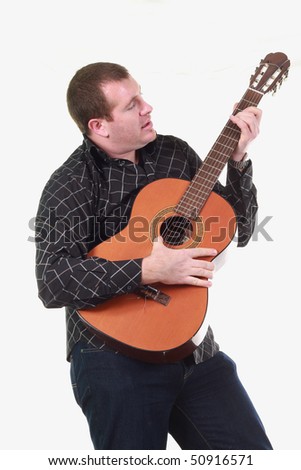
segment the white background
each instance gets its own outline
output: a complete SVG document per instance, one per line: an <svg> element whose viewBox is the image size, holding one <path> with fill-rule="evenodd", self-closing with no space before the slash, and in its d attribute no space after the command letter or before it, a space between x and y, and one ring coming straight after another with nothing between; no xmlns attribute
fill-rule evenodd
<svg viewBox="0 0 301 470"><path fill-rule="evenodd" d="M41 192L49 176L81 142L82 137L67 112L65 96L67 85L77 69L91 62L108 61L124 64L141 84L145 99L154 106L153 121L158 132L174 134L188 141L202 158L206 156L231 112L233 104L241 98L257 65L268 52L282 51L288 55L292 64L289 77L275 96L265 95L260 105L264 112L260 135L250 150L260 206L259 221L272 216L265 228L274 241L268 241L261 234L245 248L232 250L227 263L217 274L210 295L210 320L221 348L236 360L240 376L260 415L275 449L286 450L301 449L300 420L300 277L299 272L300 188L300 123L301 45L299 1L287 0L279 5L273 1L254 0L248 3L242 1L150 0L66 0L47 2L13 0L1 9L1 129L2 133L1 186L2 287L1 364L1 448L9 449L92 449L85 419L74 401L69 381L69 365L65 360L65 330L63 309L46 310L38 299L34 271L35 244L28 240L33 234L32 219L35 215ZM175 442L170 438L168 448L177 449Z"/></svg>

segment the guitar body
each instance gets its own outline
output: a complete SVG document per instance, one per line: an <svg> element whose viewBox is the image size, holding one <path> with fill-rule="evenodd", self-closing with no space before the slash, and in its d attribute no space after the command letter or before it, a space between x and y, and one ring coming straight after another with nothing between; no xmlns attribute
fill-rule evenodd
<svg viewBox="0 0 301 470"><path fill-rule="evenodd" d="M186 285L169 285L157 284L152 286L168 297L168 304L163 304L139 292L126 294L113 298L94 308L78 311L85 324L109 345L121 352L141 360L155 362L170 362L178 360L192 353L205 333L201 328L206 315L208 299L208 289ZM155 181L142 189L135 200L129 222L126 228L111 238L100 244L90 251L89 256L95 256L112 261L143 258L151 253L154 239L160 235L164 240L165 245L174 249L197 247L214 247L220 254L232 240L236 230L236 218L233 209L228 202L214 192L211 193L196 220L187 220L175 212L175 207L190 184L186 181L177 179L167 178ZM174 221L183 233L176 238L170 228ZM205 259L212 260L212 256Z"/></svg>

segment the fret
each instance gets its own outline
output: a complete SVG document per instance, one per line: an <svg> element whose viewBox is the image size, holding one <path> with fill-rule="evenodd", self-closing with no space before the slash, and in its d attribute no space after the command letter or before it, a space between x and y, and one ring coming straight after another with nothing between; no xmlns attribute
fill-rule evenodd
<svg viewBox="0 0 301 470"><path fill-rule="evenodd" d="M200 196L203 192L206 196L207 190L208 190L211 188L212 182L214 185L214 182L212 180L211 182L207 180L206 179L206 184L204 181L200 184L194 184L187 192L187 198L190 194L200 194ZM197 190L197 193L196 192Z"/></svg>
<svg viewBox="0 0 301 470"><path fill-rule="evenodd" d="M191 197L187 194L185 199L185 203L188 204L189 204L189 201L195 202L195 196L196 194ZM206 200L206 194L205 192L203 196L202 194L197 194L198 198L203 198L201 199Z"/></svg>
<svg viewBox="0 0 301 470"><path fill-rule="evenodd" d="M206 182L209 181L210 183L211 177L214 182L216 178L216 175L211 172L213 171L204 171L202 172L206 174L203 177L203 174L199 176L198 180L194 181L194 186L202 188L201 187L204 185L206 185Z"/></svg>
<svg viewBox="0 0 301 470"><path fill-rule="evenodd" d="M246 105L241 107L242 108L237 108L238 111L240 111L244 109L246 107L251 106L255 106L255 103L253 101L245 99L244 101L243 99L243 103Z"/></svg>
<svg viewBox="0 0 301 470"><path fill-rule="evenodd" d="M226 124L225 129L230 129L230 131L236 133L234 134L240 135L240 130L238 129L236 129L230 126L231 125L227 125ZM229 135L226 136L229 137Z"/></svg>
<svg viewBox="0 0 301 470"><path fill-rule="evenodd" d="M207 184L209 188L210 183L215 183L217 178L222 170L223 166L222 168L215 168L207 171L203 171L198 175L197 179L193 180L193 187L196 187L200 191L202 187L206 187Z"/></svg>
<svg viewBox="0 0 301 470"><path fill-rule="evenodd" d="M217 150L213 149L215 150L212 150L212 154L213 152L220 155L225 156L225 152L221 152ZM227 147L232 151L234 150L230 147Z"/></svg>
<svg viewBox="0 0 301 470"><path fill-rule="evenodd" d="M241 109L237 108L235 108L239 111L240 111L246 108L246 107L253 106L257 106L257 102L255 102L250 99L244 99L243 101L245 105Z"/></svg>
<svg viewBox="0 0 301 470"><path fill-rule="evenodd" d="M215 170L215 169L219 171L223 168L229 157L225 154L220 154L213 157L211 154L208 158L208 162L206 162L206 165L204 169L204 172L208 172L207 171L211 172L211 170Z"/></svg>
<svg viewBox="0 0 301 470"><path fill-rule="evenodd" d="M233 142L237 143L239 139L238 138L233 136L234 137L231 137L227 134L221 133L220 135L225 137L229 139L235 141ZM226 126L225 127L226 129ZM239 134L240 136L240 133Z"/></svg>
<svg viewBox="0 0 301 470"><path fill-rule="evenodd" d="M219 174L223 167L223 166L219 168L208 168L208 171L205 169L197 175L199 176L194 180L194 185L192 186L198 186L203 187L201 186L206 185L206 182L211 181L211 180L215 182L216 178Z"/></svg>
<svg viewBox="0 0 301 470"><path fill-rule="evenodd" d="M185 200L188 199L188 200L191 199L191 200L196 197L195 196L199 197L200 194L200 196L204 193L205 198L207 194L207 190L211 190L215 183L215 181L212 181L211 184L202 184L201 189L198 190L198 192L194 192L194 189L196 189L195 184L192 190L191 188L186 194ZM193 195L192 196L192 197L189 196Z"/></svg>
<svg viewBox="0 0 301 470"><path fill-rule="evenodd" d="M232 151L234 150L232 146L227 145L224 143L220 142L216 142L213 147L213 148L218 145L222 145L220 146L227 148Z"/></svg>

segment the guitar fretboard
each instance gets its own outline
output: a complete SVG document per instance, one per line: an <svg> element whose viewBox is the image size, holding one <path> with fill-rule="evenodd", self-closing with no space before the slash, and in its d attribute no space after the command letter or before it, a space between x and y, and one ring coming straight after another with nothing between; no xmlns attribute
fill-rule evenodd
<svg viewBox="0 0 301 470"><path fill-rule="evenodd" d="M216 183L221 173L231 156L239 140L241 132L239 128L230 119L228 121L199 169L175 209L175 212L194 221L203 207ZM238 105L233 113L234 115L250 106L257 106L264 94L255 90L248 88Z"/></svg>

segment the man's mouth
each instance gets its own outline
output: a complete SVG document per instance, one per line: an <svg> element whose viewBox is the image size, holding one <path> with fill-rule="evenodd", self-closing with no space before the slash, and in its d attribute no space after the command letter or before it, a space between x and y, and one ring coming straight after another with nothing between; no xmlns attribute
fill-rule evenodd
<svg viewBox="0 0 301 470"><path fill-rule="evenodd" d="M142 129L146 129L152 127L152 123L150 120L146 122L142 127Z"/></svg>

